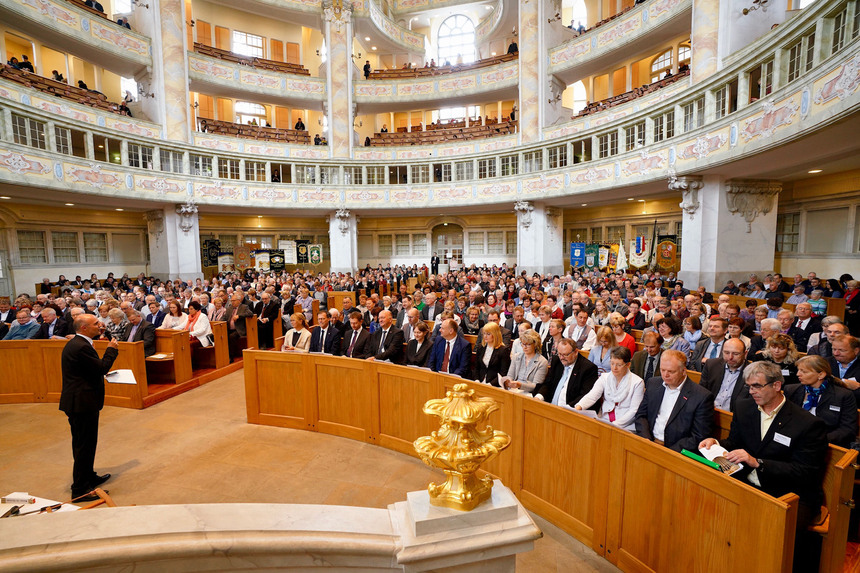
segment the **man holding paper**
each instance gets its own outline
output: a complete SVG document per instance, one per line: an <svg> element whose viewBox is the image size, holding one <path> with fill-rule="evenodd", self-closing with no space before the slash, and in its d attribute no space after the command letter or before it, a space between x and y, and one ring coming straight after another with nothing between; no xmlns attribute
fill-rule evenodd
<svg viewBox="0 0 860 573"><path fill-rule="evenodd" d="M763 361L753 363L744 370L743 377L751 398L737 401L728 438L721 443L711 437L698 444L701 450L717 445L726 450L724 457L730 462L743 464L744 468L732 475L776 497L792 492L800 497L795 546L794 571L817 570L820 538L817 534L808 535L806 528L819 513L823 497L822 482L828 448L825 423L787 399L782 392L784 381L779 366L773 363Z"/></svg>
<svg viewBox="0 0 860 573"><path fill-rule="evenodd" d="M101 324L94 315L80 314L74 321L75 335L64 347L61 360L63 383L59 407L68 416L72 437L72 446L74 462L73 473L72 498L78 501L92 501L99 498L91 491L110 478L110 474L98 475L93 468L98 436L99 411L104 407L104 376L110 369L118 354L118 344L116 338L110 341L103 357L99 357L91 341L101 334Z"/></svg>

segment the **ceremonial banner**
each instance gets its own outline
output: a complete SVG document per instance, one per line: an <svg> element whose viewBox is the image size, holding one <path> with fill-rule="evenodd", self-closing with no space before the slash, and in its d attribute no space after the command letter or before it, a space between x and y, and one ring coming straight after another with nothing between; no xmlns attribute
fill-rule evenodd
<svg viewBox="0 0 860 573"><path fill-rule="evenodd" d="M599 255L599 249L598 245L594 244L586 245L585 252L585 268L589 270L594 270L597 266Z"/></svg>
<svg viewBox="0 0 860 573"><path fill-rule="evenodd" d="M656 258L656 266L660 269L674 271L676 265L677 253L676 235L658 235Z"/></svg>
<svg viewBox="0 0 860 573"><path fill-rule="evenodd" d="M629 261L630 265L634 267L645 267L648 263L648 258L650 251L650 241L643 236L639 236L631 240L631 245Z"/></svg>
<svg viewBox="0 0 860 573"><path fill-rule="evenodd" d="M579 242L570 243L570 265L575 268L580 268L585 266L585 243Z"/></svg>
<svg viewBox="0 0 860 573"><path fill-rule="evenodd" d="M626 271L628 267L627 258L623 244L624 243L620 243L619 246L618 258L616 268L616 272Z"/></svg>
<svg viewBox="0 0 860 573"><path fill-rule="evenodd" d="M202 263L204 267L218 266L218 259L220 252L220 240L216 239L205 239L202 251Z"/></svg>
<svg viewBox="0 0 860 573"><path fill-rule="evenodd" d="M220 253L217 259L217 261L219 272L231 272L235 271L234 259L234 255L231 253Z"/></svg>
<svg viewBox="0 0 860 573"><path fill-rule="evenodd" d="M620 245L616 244L609 245L609 249L607 261L607 272L615 272L618 262L619 246Z"/></svg>
<svg viewBox="0 0 860 573"><path fill-rule="evenodd" d="M291 240L285 241L279 241L279 249L282 249L284 254L284 263L287 265L293 265L297 264L297 253L296 242Z"/></svg>
<svg viewBox="0 0 860 573"><path fill-rule="evenodd" d="M297 250L297 264L309 264L309 240L296 240Z"/></svg>
<svg viewBox="0 0 860 573"><path fill-rule="evenodd" d="M322 244L315 244L309 246L309 259L310 263L314 265L320 265L323 261L323 248Z"/></svg>
<svg viewBox="0 0 860 573"><path fill-rule="evenodd" d="M253 266L251 259L250 247L246 246L236 246L233 250L235 268L240 271Z"/></svg>
<svg viewBox="0 0 860 573"><path fill-rule="evenodd" d="M599 254L598 259L598 265L599 269L604 269L607 267L608 263L610 249L608 245L600 245L598 251Z"/></svg>
<svg viewBox="0 0 860 573"><path fill-rule="evenodd" d="M273 272L278 273L283 271L285 267L285 262L284 251L279 249L279 250L269 250L270 270Z"/></svg>
<svg viewBox="0 0 860 573"><path fill-rule="evenodd" d="M270 268L270 252L267 250L256 250L254 253L255 261L255 265L258 270L262 272L269 272Z"/></svg>

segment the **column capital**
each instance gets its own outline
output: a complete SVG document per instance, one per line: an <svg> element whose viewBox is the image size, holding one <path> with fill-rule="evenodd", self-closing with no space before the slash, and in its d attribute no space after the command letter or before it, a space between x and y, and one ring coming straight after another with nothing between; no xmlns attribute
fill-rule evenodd
<svg viewBox="0 0 860 573"><path fill-rule="evenodd" d="M338 230L342 235L346 235L350 230L350 226L353 219L354 218L356 225L359 220L357 216L353 217L351 211L345 208L340 208L333 214L328 217L328 222L336 222Z"/></svg>
<svg viewBox="0 0 860 573"><path fill-rule="evenodd" d="M531 202L519 200L515 202L514 209L516 211L518 218L518 223L522 226L527 228L532 224L532 213L534 210L534 206Z"/></svg>
<svg viewBox="0 0 860 573"><path fill-rule="evenodd" d="M682 194L682 201L679 205L683 211L689 215L692 220L700 205L698 194L699 190L703 188L703 180L701 176L676 176L674 170L670 170L668 181L668 188L673 191L680 191Z"/></svg>
<svg viewBox="0 0 860 573"><path fill-rule="evenodd" d="M323 5L323 19L335 27L338 32L342 31L343 27L352 20L353 8L352 1L334 0L324 0Z"/></svg>
<svg viewBox="0 0 860 573"><path fill-rule="evenodd" d="M179 216L179 228L187 235L195 226L198 213L198 208L194 199L188 199L188 201L184 204L175 205L176 212Z"/></svg>
<svg viewBox="0 0 860 573"><path fill-rule="evenodd" d="M742 215L747 224L747 233L751 233L751 223L761 214L768 214L774 207L774 199L782 191L782 184L777 181L755 180L731 180L726 182L727 188L727 193L726 197L729 213Z"/></svg>

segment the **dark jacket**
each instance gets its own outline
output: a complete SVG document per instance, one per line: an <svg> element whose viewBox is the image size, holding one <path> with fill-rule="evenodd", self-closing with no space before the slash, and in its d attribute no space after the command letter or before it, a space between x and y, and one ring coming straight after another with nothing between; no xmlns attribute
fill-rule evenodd
<svg viewBox="0 0 860 573"><path fill-rule="evenodd" d="M489 365L485 367L484 358L487 348L485 345L476 344L475 369L475 379L482 383L486 382L494 386L499 387L498 378L506 374L510 364L510 350L503 344L501 347L494 350L489 360Z"/></svg>
<svg viewBox="0 0 860 573"><path fill-rule="evenodd" d="M827 430L827 438L829 442L847 448L857 438L858 430L858 419L857 404L853 394L850 390L835 384L831 378L827 383L827 387L822 390L814 415L825 423ZM787 399L802 407L807 396L806 387L802 384L792 384L785 387L785 394Z"/></svg>
<svg viewBox="0 0 860 573"><path fill-rule="evenodd" d="M110 369L118 354L117 348L106 348L103 358L99 358L98 354L91 344L83 336L74 336L64 347L61 359L63 383L59 407L61 411L68 413L92 413L100 411L104 405L105 388L104 376Z"/></svg>
<svg viewBox="0 0 860 573"><path fill-rule="evenodd" d="M322 352L337 356L341 356L341 349L342 333L334 323L330 322L328 326L324 343L324 349L320 345L322 332L322 328L318 327L313 329L309 348L310 352Z"/></svg>
<svg viewBox="0 0 860 573"><path fill-rule="evenodd" d="M711 393L715 398L719 393L725 373L726 363L724 359L720 358L709 359L704 362L700 381L700 385ZM743 371L747 365L746 361L740 368L741 372L733 389L732 396L730 402L730 411L734 412L738 398L746 398L750 396L743 379Z"/></svg>
<svg viewBox="0 0 860 573"><path fill-rule="evenodd" d="M568 406L572 407L591 390L599 376L597 366L580 355L576 359L572 367L566 390L565 402ZM565 368L557 356L550 362L548 373L542 384L535 389L535 396L540 394L546 402L552 402L555 393L563 375ZM594 406L595 410L599 403Z"/></svg>
<svg viewBox="0 0 860 573"><path fill-rule="evenodd" d="M397 328L392 324L384 340L382 339L383 331L381 327L374 332L371 336L370 343L370 351L375 360L386 360L399 365L402 361L404 338L402 330ZM382 350L380 352L380 346L382 346Z"/></svg>
<svg viewBox="0 0 860 573"><path fill-rule="evenodd" d="M130 338L131 332L134 326L130 325L126 333L126 337L125 341L130 342L135 342L142 341L144 344L144 352L145 358L156 353L156 336L155 332L156 328L150 323L142 320L138 325L133 338Z"/></svg>
<svg viewBox="0 0 860 573"><path fill-rule="evenodd" d="M417 349L418 339L413 339L407 344L406 355L406 365L415 365L423 367L426 365L427 361L432 345L426 337L420 349Z"/></svg>
<svg viewBox="0 0 860 573"><path fill-rule="evenodd" d="M70 333L67 322L58 316L55 321L53 336L59 336L64 337ZM49 339L49 324L43 322L33 339Z"/></svg>
<svg viewBox="0 0 860 573"><path fill-rule="evenodd" d="M687 378L681 387L680 392L666 424L663 441L666 447L679 452L684 449L696 452L701 441L711 435L714 419L714 396L707 390ZM635 425L637 434L650 440L654 441L653 430L666 389L661 377L652 377L646 384L645 393L636 415Z"/></svg>

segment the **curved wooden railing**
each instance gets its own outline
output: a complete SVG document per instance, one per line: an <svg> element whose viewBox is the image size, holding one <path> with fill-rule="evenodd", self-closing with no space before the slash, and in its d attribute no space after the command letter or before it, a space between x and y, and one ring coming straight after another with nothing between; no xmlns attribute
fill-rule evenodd
<svg viewBox="0 0 860 573"><path fill-rule="evenodd" d="M478 395L493 397L502 407L489 418L492 426L513 435L512 446L483 468L507 484L527 508L544 516L623 570L647 571L737 569L764 571L790 571L797 498L793 493L777 500L747 485L713 471L681 455L615 427L531 398L481 384L470 383ZM414 456L413 440L434 430L435 420L421 412L425 401L442 396L462 379L424 369L317 354L244 351L246 400L248 422L322 432L366 442Z"/></svg>

